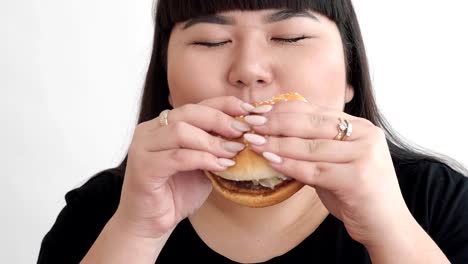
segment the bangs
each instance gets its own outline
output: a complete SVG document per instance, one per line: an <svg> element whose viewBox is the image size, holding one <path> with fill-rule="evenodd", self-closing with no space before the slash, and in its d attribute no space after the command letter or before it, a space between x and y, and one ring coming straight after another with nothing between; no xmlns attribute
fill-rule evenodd
<svg viewBox="0 0 468 264"><path fill-rule="evenodd" d="M350 0L260 0L159 0L156 16L156 24L163 30L170 30L176 23L181 22L198 17L215 14L220 12L238 10L251 10L274 9L288 9L300 11L305 10L311 10L327 17L336 23L340 23L348 16L352 9ZM168 12L158 12L165 9Z"/></svg>

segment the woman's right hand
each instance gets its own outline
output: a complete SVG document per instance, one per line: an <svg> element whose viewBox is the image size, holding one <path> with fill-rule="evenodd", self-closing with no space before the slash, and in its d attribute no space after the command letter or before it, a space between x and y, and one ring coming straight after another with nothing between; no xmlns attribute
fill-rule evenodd
<svg viewBox="0 0 468 264"><path fill-rule="evenodd" d="M119 223L123 223L138 236L149 238L158 238L169 232L184 218L191 214L200 207L207 198L212 189L209 179L204 175L203 170L222 171L235 164L230 159L245 147L243 144L226 140L241 137L243 133L251 129L247 125L236 120L234 116L244 115L249 113L242 107L243 103L240 99L233 97L216 97L197 104L188 104L171 110L168 116L168 126L160 125L159 117L137 125L129 150L127 164L120 202L114 217Z"/></svg>

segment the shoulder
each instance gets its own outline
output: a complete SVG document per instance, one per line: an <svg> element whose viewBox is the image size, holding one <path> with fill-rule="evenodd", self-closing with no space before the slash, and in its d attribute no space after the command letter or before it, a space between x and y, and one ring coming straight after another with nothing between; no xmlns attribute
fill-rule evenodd
<svg viewBox="0 0 468 264"><path fill-rule="evenodd" d="M454 263L468 263L468 177L445 163L435 161L421 160L422 161L403 164L395 166L402 192L408 207L414 217L439 246L447 256Z"/></svg>
<svg viewBox="0 0 468 264"><path fill-rule="evenodd" d="M63 209L58 218L57 221L61 220L60 217L65 213L72 214L76 217L85 220L89 219L90 223L94 222L99 224L106 223L116 210L120 200L120 196L123 183L123 176L116 173L112 170L105 170L92 177L79 187L71 190L65 194L66 205Z"/></svg>
<svg viewBox="0 0 468 264"><path fill-rule="evenodd" d="M38 263L77 263L86 253L92 245L104 226L112 216L117 208L120 198L120 194L123 182L123 177L119 175L112 170L106 170L95 175L79 187L69 191L65 195L66 205L60 212L51 228L45 235L41 244Z"/></svg>
<svg viewBox="0 0 468 264"><path fill-rule="evenodd" d="M416 162L404 163L395 163L395 169L399 182L402 193L411 211L418 211L427 210L427 213L436 213L431 211L441 206L468 206L468 178L445 163L437 161L427 160L421 160Z"/></svg>
<svg viewBox="0 0 468 264"><path fill-rule="evenodd" d="M438 197L446 195L455 195L459 193L463 193L468 191L468 175L464 175L445 163L438 161L424 159L422 160L404 163L400 162L395 163L395 169L403 195L407 196L416 194L432 196Z"/></svg>
<svg viewBox="0 0 468 264"><path fill-rule="evenodd" d="M91 202L94 206L102 202L108 203L109 202L113 203L117 201L120 196L121 191L123 182L123 176L116 173L111 170L107 170L99 173L88 180L84 184L79 187L72 190L66 193L65 198L67 204L78 204L89 203Z"/></svg>

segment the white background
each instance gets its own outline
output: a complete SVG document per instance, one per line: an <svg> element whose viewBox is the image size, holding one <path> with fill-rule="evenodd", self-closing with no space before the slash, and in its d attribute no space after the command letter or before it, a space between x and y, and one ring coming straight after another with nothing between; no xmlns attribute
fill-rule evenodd
<svg viewBox="0 0 468 264"><path fill-rule="evenodd" d="M152 0L138 1L108 0L95 1L89 0L2 0L0 4L0 148L0 160L2 181L0 195L1 222L0 249L0 263L35 263L41 240L51 226L64 203L63 197L67 191L78 186L98 171L117 165L122 158L130 141L138 109L137 105L149 57L152 39ZM468 166L468 157L465 153L468 127L466 119L466 106L468 46L466 2L453 0L441 1L406 0L384 1L356 0L355 4L366 43L378 102L389 120L398 131L410 140L426 147L449 155Z"/></svg>

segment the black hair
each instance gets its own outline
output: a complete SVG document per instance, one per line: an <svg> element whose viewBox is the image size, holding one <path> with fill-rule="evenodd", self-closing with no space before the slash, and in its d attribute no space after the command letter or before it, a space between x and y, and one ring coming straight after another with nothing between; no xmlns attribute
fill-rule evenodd
<svg viewBox="0 0 468 264"><path fill-rule="evenodd" d="M453 168L467 175L467 170L458 162L444 155L429 151L413 143L411 144L393 130L377 107L370 76L367 58L364 44L357 17L351 0L224 0L158 0L155 4L154 20L155 24L153 45L151 58L142 95L138 121L138 124L152 119L158 116L161 111L171 107L168 101L169 91L166 72L168 42L172 29L176 23L201 16L213 14L224 11L237 10L283 9L302 10L311 10L327 17L337 25L342 39L344 49L347 81L354 89L355 94L353 100L345 105L345 112L354 116L365 118L385 131L389 148L394 162L403 163L410 163L425 160L449 164ZM128 153L119 166L115 168L122 174L125 170Z"/></svg>

